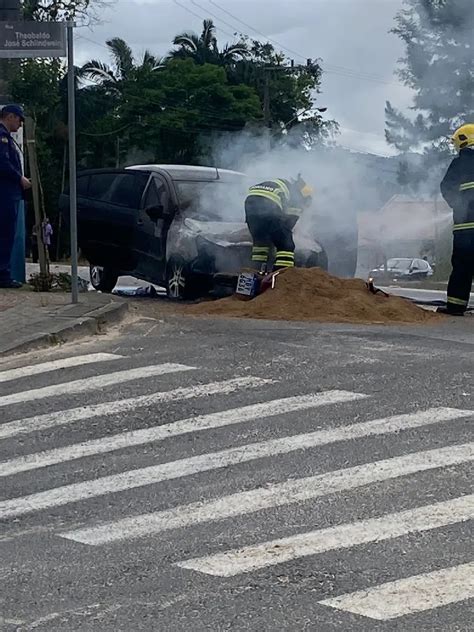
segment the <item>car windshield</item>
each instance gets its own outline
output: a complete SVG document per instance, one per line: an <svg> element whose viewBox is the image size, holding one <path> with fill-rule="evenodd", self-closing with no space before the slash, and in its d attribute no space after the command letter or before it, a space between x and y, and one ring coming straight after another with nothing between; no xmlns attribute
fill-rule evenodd
<svg viewBox="0 0 474 632"><path fill-rule="evenodd" d="M404 258L396 258L392 259L387 260L387 268L392 269L404 269L409 268L412 261L412 259Z"/></svg>
<svg viewBox="0 0 474 632"><path fill-rule="evenodd" d="M226 222L245 222L244 204L247 188L243 179L236 178L230 181L174 181L181 209L186 217L199 221Z"/></svg>

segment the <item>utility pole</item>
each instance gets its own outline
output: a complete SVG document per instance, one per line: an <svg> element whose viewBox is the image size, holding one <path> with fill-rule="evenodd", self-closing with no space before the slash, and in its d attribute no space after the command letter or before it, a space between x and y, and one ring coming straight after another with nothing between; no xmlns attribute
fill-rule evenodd
<svg viewBox="0 0 474 632"><path fill-rule="evenodd" d="M9 103L12 99L9 89L9 80L15 67L18 63L17 60L4 59L0 59L0 105ZM19 21L21 12L20 5L20 0L0 0L0 21Z"/></svg>
<svg viewBox="0 0 474 632"><path fill-rule="evenodd" d="M271 128L271 122L270 99L270 81L269 72L272 68L265 68L264 94L263 110L264 122L265 127Z"/></svg>

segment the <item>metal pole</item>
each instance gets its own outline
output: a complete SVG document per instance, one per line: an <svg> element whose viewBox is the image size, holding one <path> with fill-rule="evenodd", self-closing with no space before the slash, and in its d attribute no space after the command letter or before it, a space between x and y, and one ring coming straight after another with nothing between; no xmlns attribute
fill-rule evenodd
<svg viewBox="0 0 474 632"><path fill-rule="evenodd" d="M75 85L74 62L74 49L73 45L74 23L68 21L67 26L68 77L68 125L69 147L69 171L70 203L70 233L71 265L71 295L72 303L78 303L78 257L77 234L77 211L76 168L76 139L75 116Z"/></svg>

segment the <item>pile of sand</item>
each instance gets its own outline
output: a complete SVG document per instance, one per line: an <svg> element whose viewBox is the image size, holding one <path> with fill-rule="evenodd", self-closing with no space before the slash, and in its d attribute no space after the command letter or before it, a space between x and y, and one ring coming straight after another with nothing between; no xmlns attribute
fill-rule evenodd
<svg viewBox="0 0 474 632"><path fill-rule="evenodd" d="M407 300L393 296L387 297L379 293L375 295L368 291L364 281L357 279L341 279L330 275L319 268L306 269L294 268L285 271L277 276L275 287L249 301L242 300L234 296L212 302L205 302L187 307L187 312L194 315L204 315L275 320L314 321L322 322L378 324L399 323L423 323L438 320L440 316L421 308Z"/></svg>

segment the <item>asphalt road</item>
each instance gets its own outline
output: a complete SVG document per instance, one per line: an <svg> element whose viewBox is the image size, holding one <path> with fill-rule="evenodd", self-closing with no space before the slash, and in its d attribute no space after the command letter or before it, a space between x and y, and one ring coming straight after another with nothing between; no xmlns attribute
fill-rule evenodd
<svg viewBox="0 0 474 632"><path fill-rule="evenodd" d="M472 477L474 401L473 393L474 319L446 320L442 327L408 328L367 327L188 319L163 315L161 301L143 304L143 319L128 326L122 334L2 361L0 365L0 475L3 480L0 507L0 630L7 632L93 632L263 630L451 632L472 630L473 612Z"/></svg>

